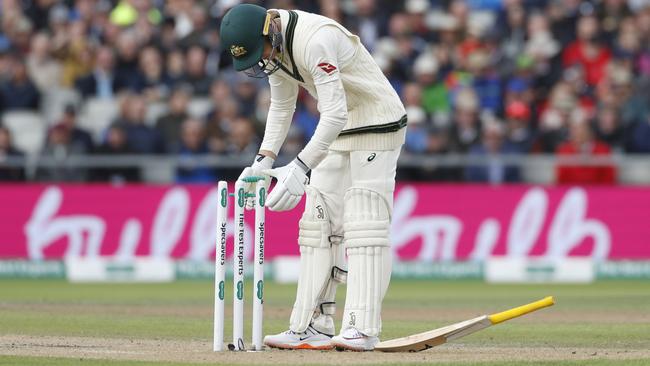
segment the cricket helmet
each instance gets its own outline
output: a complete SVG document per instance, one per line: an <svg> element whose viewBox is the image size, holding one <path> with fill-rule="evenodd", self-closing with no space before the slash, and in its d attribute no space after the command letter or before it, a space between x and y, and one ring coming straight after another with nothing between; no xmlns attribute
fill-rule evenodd
<svg viewBox="0 0 650 366"><path fill-rule="evenodd" d="M232 57L234 68L238 71L253 69L257 66L265 65L262 60L265 44L265 40L269 40L274 49L273 56L277 55L282 50L277 48L281 48L281 36L279 32L275 32L271 29L269 24L271 19L265 8L252 4L239 4L230 9L223 18L220 28L220 34L222 46L229 51ZM262 66L261 70L268 74L270 70Z"/></svg>

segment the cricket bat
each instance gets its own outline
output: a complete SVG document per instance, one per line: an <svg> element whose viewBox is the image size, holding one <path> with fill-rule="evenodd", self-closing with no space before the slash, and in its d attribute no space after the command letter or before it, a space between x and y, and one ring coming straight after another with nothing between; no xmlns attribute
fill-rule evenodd
<svg viewBox="0 0 650 366"><path fill-rule="evenodd" d="M550 306L554 305L554 299L551 295L543 299L508 310L490 315L485 315L426 332L381 342L375 346L375 351L390 352L419 352L474 333L488 327L535 311Z"/></svg>

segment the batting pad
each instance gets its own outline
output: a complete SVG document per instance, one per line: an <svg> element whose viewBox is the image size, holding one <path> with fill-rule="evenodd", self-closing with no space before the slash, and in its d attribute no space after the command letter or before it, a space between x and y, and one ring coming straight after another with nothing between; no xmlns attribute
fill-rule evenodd
<svg viewBox="0 0 650 366"><path fill-rule="evenodd" d="M348 279L345 308L342 326L342 330L352 327L369 336L378 336L381 330L381 304L387 290L391 273L391 253L389 247L382 246L380 247L360 247L347 249L348 261Z"/></svg>
<svg viewBox="0 0 650 366"><path fill-rule="evenodd" d="M350 188L345 194L344 223L344 243L348 258L348 271L346 301L342 330L352 327L369 336L378 336L381 330L381 304L389 284L391 271L391 253L389 242L390 213L385 200L380 194L371 190L360 188Z"/></svg>
<svg viewBox="0 0 650 366"><path fill-rule="evenodd" d="M307 185L306 190L307 196L305 210L300 221L299 243L300 247L300 274L296 298L290 319L290 329L295 332L304 332L312 321L313 317L317 310L324 315L333 315L335 310L333 302L335 290L337 283L332 277L332 269L336 264L337 257L342 257L336 254L340 249L339 243L333 239L328 211L320 194L315 188ZM326 325L317 329L322 332L328 334L333 334L334 329L332 320L327 318ZM328 306L319 306L326 302Z"/></svg>

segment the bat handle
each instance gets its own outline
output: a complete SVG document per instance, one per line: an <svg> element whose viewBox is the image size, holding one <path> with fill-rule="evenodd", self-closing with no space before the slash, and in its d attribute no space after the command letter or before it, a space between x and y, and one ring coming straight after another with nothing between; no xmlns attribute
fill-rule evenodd
<svg viewBox="0 0 650 366"><path fill-rule="evenodd" d="M506 321L526 314L546 307L554 305L554 299L551 295L543 299L524 305L501 312L489 315L489 319L492 324L498 324Z"/></svg>

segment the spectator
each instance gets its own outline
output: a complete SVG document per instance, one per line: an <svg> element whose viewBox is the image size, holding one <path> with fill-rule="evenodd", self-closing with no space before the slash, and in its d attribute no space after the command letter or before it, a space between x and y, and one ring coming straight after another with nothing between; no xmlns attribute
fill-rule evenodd
<svg viewBox="0 0 650 366"><path fill-rule="evenodd" d="M96 1L92 0L76 0L70 10L70 18L73 20L80 20L87 25L91 25L90 24L93 20L94 15L95 11L98 11ZM40 1L43 2L50 2L51 0Z"/></svg>
<svg viewBox="0 0 650 366"><path fill-rule="evenodd" d="M500 81L498 77L490 64L489 56L485 51L477 50L469 54L467 61L467 69L473 76L472 86L478 97L481 110L486 110L495 113L500 112L502 107L501 94L501 88Z"/></svg>
<svg viewBox="0 0 650 366"><path fill-rule="evenodd" d="M147 125L145 120L146 112L146 99L140 95L129 95L124 98L121 110L122 115L117 122L120 128L124 129L127 139L127 144L130 150L135 153L144 154L159 154L164 152L164 143L160 134L157 130Z"/></svg>
<svg viewBox="0 0 650 366"><path fill-rule="evenodd" d="M531 111L527 104L518 100L513 100L506 108L507 127L505 140L508 146L514 151L521 153L526 153L530 152L534 140L533 133L530 126Z"/></svg>
<svg viewBox="0 0 650 366"><path fill-rule="evenodd" d="M438 77L439 67L438 61L432 52L425 52L416 59L414 66L414 72L417 83L422 87L422 105L425 111L430 114L439 116L439 118L447 118L450 112L449 99L447 89L443 83Z"/></svg>
<svg viewBox="0 0 650 366"><path fill-rule="evenodd" d="M119 34L117 41L117 55L115 65L115 77L118 79L123 81L130 90L137 91L138 69L138 52L139 44L135 34L133 31L125 31Z"/></svg>
<svg viewBox="0 0 650 366"><path fill-rule="evenodd" d="M421 86L416 83L411 82L405 85L403 89L402 100L405 107L409 107L411 106L418 107L422 106L422 90Z"/></svg>
<svg viewBox="0 0 650 366"><path fill-rule="evenodd" d="M183 52L179 49L172 49L167 55L166 62L168 83L172 87L178 84L185 82L185 58Z"/></svg>
<svg viewBox="0 0 650 366"><path fill-rule="evenodd" d="M192 26L192 30L184 37L180 41L181 47L186 48L194 46L205 47L209 45L209 41L207 37L208 32L207 27L208 23L207 12L201 5L194 5L191 10L190 15Z"/></svg>
<svg viewBox="0 0 650 366"><path fill-rule="evenodd" d="M645 119L638 122L632 125L630 129L631 131L631 135L628 143L627 150L632 153L650 153L650 113Z"/></svg>
<svg viewBox="0 0 650 366"><path fill-rule="evenodd" d="M210 95L212 110L207 113L206 117L208 121L219 118L218 114L220 109L223 102L228 100L232 100L232 92L229 83L221 79L217 79L212 83L210 91Z"/></svg>
<svg viewBox="0 0 650 366"><path fill-rule="evenodd" d="M68 25L67 20L67 9L57 8L56 12L50 14L62 13L59 15L61 19L55 18L57 22L62 21L55 26L55 32L52 38L53 50L55 56L61 59L62 67L62 77L61 82L64 87L74 87L77 79L81 78L89 73L93 71L93 51L87 35L87 30L85 24L79 20Z"/></svg>
<svg viewBox="0 0 650 366"><path fill-rule="evenodd" d="M602 20L602 31L605 38L610 44L612 42L625 19L631 14L625 1L611 0L607 0L598 3L597 12L598 17Z"/></svg>
<svg viewBox="0 0 650 366"><path fill-rule="evenodd" d="M196 157L206 156L209 151L206 143L203 123L199 120L190 118L184 121L182 125L181 141L179 150L178 150L180 166L177 170L176 177L176 183L214 183L216 179L213 169L202 165L196 161Z"/></svg>
<svg viewBox="0 0 650 366"><path fill-rule="evenodd" d="M579 18L577 25L577 40L569 45L564 49L562 57L564 66L569 67L578 64L584 68L586 81L589 86L593 87L602 79L605 74L605 68L611 57L611 50L599 40L599 21L594 15L587 15Z"/></svg>
<svg viewBox="0 0 650 366"><path fill-rule="evenodd" d="M70 145L76 146L74 150L85 153L91 153L94 149L94 144L91 134L77 126L77 115L75 107L70 104L65 106L63 114L58 124L62 125L68 130L70 141Z"/></svg>
<svg viewBox="0 0 650 366"><path fill-rule="evenodd" d="M429 133L426 119L426 115L423 109L419 107L412 106L407 108L408 126L406 133L405 145L404 147L406 152L417 154L421 154L429 152Z"/></svg>
<svg viewBox="0 0 650 366"><path fill-rule="evenodd" d="M175 21L173 17L166 17L163 21L160 28L158 33L155 36L154 44L157 49L160 49L163 54L168 54L177 47L177 43L175 29Z"/></svg>
<svg viewBox="0 0 650 366"><path fill-rule="evenodd" d="M81 144L72 144L71 133L65 125L59 123L55 125L48 131L47 140L44 148L41 152L41 159L46 165L39 168L37 172L37 177L39 180L68 182L76 182L85 181L87 176L87 169L79 168L73 165L67 164L69 158L75 156L81 156L88 153Z"/></svg>
<svg viewBox="0 0 650 366"><path fill-rule="evenodd" d="M598 140L605 142L611 147L613 151L620 152L624 151L625 136L623 127L621 123L619 111L614 108L606 107L596 113L595 124L595 133Z"/></svg>
<svg viewBox="0 0 650 366"><path fill-rule="evenodd" d="M357 33L370 52L372 51L379 37L383 35L381 30L386 28L386 19L381 13L376 0L355 0L356 12L351 16L347 20L352 29Z"/></svg>
<svg viewBox="0 0 650 366"><path fill-rule="evenodd" d="M168 96L170 83L164 72L164 65L159 51L153 47L145 47L139 55L139 64L137 81L133 84L136 92L144 94L149 102L156 102Z"/></svg>
<svg viewBox="0 0 650 366"><path fill-rule="evenodd" d="M33 1L31 6L26 9L25 15L28 16L33 25L36 30L40 30L44 29L47 25L48 18L48 14L52 7L54 2L50 1Z"/></svg>
<svg viewBox="0 0 650 366"><path fill-rule="evenodd" d="M321 14L342 24L344 24L342 11L339 2L333 1L325 1L320 3L320 8ZM318 8L313 9L309 9L313 12L318 12Z"/></svg>
<svg viewBox="0 0 650 366"><path fill-rule="evenodd" d="M115 71L115 62L113 50L108 47L100 47L96 53L94 70L90 73L78 79L75 83L76 88L84 98L93 97L105 99L113 99L116 93L126 86Z"/></svg>
<svg viewBox="0 0 650 366"><path fill-rule="evenodd" d="M188 117L187 109L191 95L189 90L186 88L179 88L174 90L168 102L168 113L160 117L156 124L156 128L164 140L165 146L165 150L169 152L174 152L178 151L179 144L181 141L181 126Z"/></svg>
<svg viewBox="0 0 650 366"><path fill-rule="evenodd" d="M9 55L10 46L9 42L4 43L0 37L0 85L2 85L10 80L12 73L12 66L13 56Z"/></svg>
<svg viewBox="0 0 650 366"><path fill-rule="evenodd" d="M463 153L467 152L471 146L479 140L481 132L478 117L479 102L475 92L469 88L464 88L456 96L454 111L450 133L450 137L451 147L453 151Z"/></svg>
<svg viewBox="0 0 650 366"><path fill-rule="evenodd" d="M15 57L11 62L11 69L12 75L10 79L0 86L0 97L4 110L38 110L40 103L40 93L28 75L26 66L24 61Z"/></svg>
<svg viewBox="0 0 650 366"><path fill-rule="evenodd" d="M633 84L633 77L632 72L622 65L618 63L612 63L607 69L607 77L599 84L598 95L600 102L603 107L610 107L619 109L621 120L624 126L630 126L638 121L643 120L650 111L650 107L647 100L648 96L636 90Z"/></svg>
<svg viewBox="0 0 650 366"><path fill-rule="evenodd" d="M545 15L538 13L531 16L528 23L528 39L525 46L524 54L519 57L518 63L526 59L530 59L531 73L529 78L537 87L541 88L546 92L551 89L560 76L562 67L559 55L561 49L561 45L555 38L549 27L548 19Z"/></svg>
<svg viewBox="0 0 650 366"><path fill-rule="evenodd" d="M4 23L4 29L10 38L13 49L22 55L28 52L30 43L30 38L32 34L33 26L30 20L26 17L22 15L9 18Z"/></svg>
<svg viewBox="0 0 650 366"><path fill-rule="evenodd" d="M509 64L515 63L517 58L524 50L527 33L526 14L524 7L517 2L513 2L506 7L505 12L505 20L496 25L501 28L500 33L502 40L501 48ZM530 20L534 19L531 15ZM527 32L530 36L530 31Z"/></svg>
<svg viewBox="0 0 650 366"><path fill-rule="evenodd" d="M562 79L561 83L565 85L569 90L571 94L575 96L580 107L589 117L593 116L595 109L595 102L592 96L592 92L587 83L586 82L584 70L580 65L577 64L565 69L562 74Z"/></svg>
<svg viewBox="0 0 650 366"><path fill-rule="evenodd" d="M4 166L4 162L8 159L15 158L21 158L25 155L13 146L10 131L4 126L0 125L0 181L5 182L10 182L23 181L25 177L23 168L12 166Z"/></svg>
<svg viewBox="0 0 650 366"><path fill-rule="evenodd" d="M228 133L232 130L234 122L241 114L240 112L239 105L233 98L228 98L221 101L218 106L218 109L208 114L208 132L213 129L222 131ZM211 135L210 131L207 135Z"/></svg>
<svg viewBox="0 0 650 366"><path fill-rule="evenodd" d="M534 104L534 92L531 87L530 82L527 78L523 77L514 77L508 81L505 89L504 100L504 105L506 108L506 115L507 113L507 107L514 102L519 102L526 105L530 110L530 106Z"/></svg>
<svg viewBox="0 0 650 366"><path fill-rule="evenodd" d="M428 0L406 0L404 7L410 19L410 23L412 24L414 34L419 38L429 41L434 38L433 34L428 30L426 19L427 14L431 7L431 2Z"/></svg>
<svg viewBox="0 0 650 366"><path fill-rule="evenodd" d="M252 121L248 118L244 117L238 117L232 122L228 139L229 144L228 145L227 150L229 154L243 155L244 156L248 155L253 156L257 153L259 141L254 133L254 129Z"/></svg>
<svg viewBox="0 0 650 366"><path fill-rule="evenodd" d="M131 154L134 152L128 147L126 131L118 125L115 124L110 126L106 134L106 141L95 150L98 155L118 156ZM138 167L113 166L115 167L103 167L94 169L93 174L93 181L110 182L114 184L120 184L126 182L136 182L140 181L140 173Z"/></svg>
<svg viewBox="0 0 650 366"><path fill-rule="evenodd" d="M556 151L558 146L567 137L568 121L572 114L579 114L583 112L579 109L576 109L577 101L575 96L566 84L557 84L551 94L547 108L542 109L535 150L547 153L552 153Z"/></svg>
<svg viewBox="0 0 650 366"><path fill-rule="evenodd" d="M571 122L569 130L569 139L558 147L557 152L558 156L591 158L592 157L609 157L611 149L602 142L595 139L590 127L585 118L576 118ZM610 165L583 165L577 164L565 165L560 163L557 167L556 172L556 180L558 184L614 184L616 181L616 172L614 167Z"/></svg>
<svg viewBox="0 0 650 366"><path fill-rule="evenodd" d="M473 145L470 149L469 153L471 157L483 157L487 158L487 163L482 165L468 166L465 172L466 180L470 182L486 182L492 184L500 184L506 182L520 182L520 177L519 168L515 166L505 164L497 155L509 155L522 153L517 148L509 144L504 138L504 129L500 122L493 120L488 120L484 123L482 141Z"/></svg>
<svg viewBox="0 0 650 366"><path fill-rule="evenodd" d="M59 62L52 57L50 50L50 37L45 33L38 33L32 38L30 52L27 57L26 61L28 73L36 86L41 93L58 88L61 84L61 66Z"/></svg>
<svg viewBox="0 0 650 366"><path fill-rule="evenodd" d="M397 55L393 60L393 73L399 78L406 80L412 79L412 70L413 64L419 53L424 46L422 40L416 39L413 35L413 29L407 14L397 13L392 16L389 21L389 33L394 43L394 51Z"/></svg>
<svg viewBox="0 0 650 366"><path fill-rule="evenodd" d="M196 96L209 96L212 81L206 72L206 53L204 49L198 46L193 46L188 50L186 58L187 71L186 73L185 82L189 83L193 89L193 94Z"/></svg>
<svg viewBox="0 0 650 366"><path fill-rule="evenodd" d="M563 47L565 47L570 43L576 39L576 25L580 16L582 13L579 8L581 1L557 1L548 3L547 14L552 23L551 27L555 37L561 45Z"/></svg>
<svg viewBox="0 0 650 366"><path fill-rule="evenodd" d="M253 117L255 113L257 94L257 90L259 86L255 83L256 79L251 78L242 74L243 75L238 75L237 81L234 89L235 93L235 97L240 105L240 110L243 115L249 117Z"/></svg>

